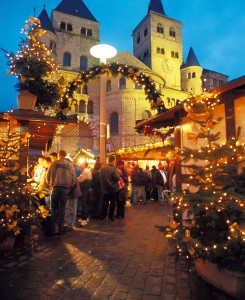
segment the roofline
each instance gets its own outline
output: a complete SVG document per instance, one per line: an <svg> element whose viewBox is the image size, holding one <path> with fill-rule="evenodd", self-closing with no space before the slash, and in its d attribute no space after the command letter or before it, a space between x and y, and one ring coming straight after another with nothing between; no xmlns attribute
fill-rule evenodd
<svg viewBox="0 0 245 300"><path fill-rule="evenodd" d="M226 84L211 91L210 93L219 94L221 94L229 91L238 87L242 85L245 85L245 76L242 76L242 77L235 79L227 83Z"/></svg>
<svg viewBox="0 0 245 300"><path fill-rule="evenodd" d="M160 114L156 116L151 117L145 120L139 122L134 128L137 129L142 128L142 127L147 125L151 123L156 123L164 119L165 121L168 120L172 120L174 117L175 112L179 111L183 111L184 109L184 105L182 101L179 105L175 106L174 107L167 110L167 111Z"/></svg>
<svg viewBox="0 0 245 300"><path fill-rule="evenodd" d="M77 115L72 115L68 116L65 120L58 119L57 117L53 116L49 116L42 114L39 113L41 112L25 110L18 109L8 112L0 112L0 118L1 120L5 120L5 116L10 118L11 119L19 120L20 121L40 122L51 123L49 124L65 125L72 124L77 125L78 121L77 120Z"/></svg>

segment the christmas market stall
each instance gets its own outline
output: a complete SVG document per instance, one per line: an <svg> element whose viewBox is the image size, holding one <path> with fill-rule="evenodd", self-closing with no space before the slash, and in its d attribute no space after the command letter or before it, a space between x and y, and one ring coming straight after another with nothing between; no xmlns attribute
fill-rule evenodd
<svg viewBox="0 0 245 300"><path fill-rule="evenodd" d="M74 156L73 161L74 163L78 165L86 161L87 162L90 164L94 164L96 160L96 158L94 154L90 151L84 149L80 149L76 155Z"/></svg>
<svg viewBox="0 0 245 300"><path fill-rule="evenodd" d="M15 243L15 237L28 235L32 236L33 229L40 224L42 218L46 218L49 213L39 200L41 196L37 194L37 190L33 190L31 186L28 182L28 158L30 151L44 153L50 148L58 127L68 125L72 126L77 124L77 120L76 116L67 116L66 120L61 120L56 117L46 116L41 111L23 110L18 109L8 112L0 113L0 203L0 251L10 251L13 247Z"/></svg>
<svg viewBox="0 0 245 300"><path fill-rule="evenodd" d="M208 93L185 100L182 105L181 117L178 121L178 125L174 128L175 136L175 141L179 143L177 154L179 158L177 162L178 168L178 190L172 194L171 201L176 204L173 216L169 221L169 225L160 227L164 234L175 247L177 256L182 256L193 261L197 274L210 283L236 299L244 299L245 293L245 193L244 185L245 179L245 121L244 117L245 101L245 76L227 83L223 86ZM168 112L158 116L158 121L164 121ZM150 122L144 126L152 125Z"/></svg>

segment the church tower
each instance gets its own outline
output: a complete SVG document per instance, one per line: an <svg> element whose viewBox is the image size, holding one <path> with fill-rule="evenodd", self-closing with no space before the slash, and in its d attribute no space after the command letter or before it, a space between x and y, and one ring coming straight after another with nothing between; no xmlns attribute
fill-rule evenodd
<svg viewBox="0 0 245 300"><path fill-rule="evenodd" d="M52 25L57 37L56 50L57 62L61 69L78 72L89 69L94 65L98 64L98 59L94 58L90 55L90 48L99 43L100 24L86 6L82 0L62 0L58 6L52 11L51 20Z"/></svg>
<svg viewBox="0 0 245 300"><path fill-rule="evenodd" d="M155 72L162 76L166 81L166 87L172 88L177 90L181 90L181 76L180 69L183 59L182 30L182 23L166 16L161 0L151 0L149 5L147 14L133 31L133 52L135 56L143 62Z"/></svg>
<svg viewBox="0 0 245 300"><path fill-rule="evenodd" d="M182 79L181 84L182 90L190 93L193 95L198 95L202 94L203 90L202 85L202 77L203 69L200 65L192 47L191 46L185 63L182 65L181 70L181 75Z"/></svg>

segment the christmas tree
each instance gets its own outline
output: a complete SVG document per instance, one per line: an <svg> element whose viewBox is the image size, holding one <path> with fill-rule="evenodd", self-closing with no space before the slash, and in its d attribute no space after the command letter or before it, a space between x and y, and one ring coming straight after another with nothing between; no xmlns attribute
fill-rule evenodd
<svg viewBox="0 0 245 300"><path fill-rule="evenodd" d="M215 128L222 118L214 119L214 108L218 100L201 97L191 99L185 103L185 109L188 113L191 122L198 128L197 133L193 132L188 135L189 139L195 141L197 145L203 145L197 149L185 147L180 151L181 162L183 167L188 170L188 176L186 188L174 195L172 199L176 204L174 216L166 227L160 227L165 234L176 247L177 253L192 259L201 258L216 264L220 268L245 272L245 214L244 207L245 201L244 186L242 189L242 183L244 183L244 172L238 175L238 166L244 161L245 153L245 149L244 144L240 144L238 137L234 137L225 143L219 144L220 132L215 132Z"/></svg>
<svg viewBox="0 0 245 300"><path fill-rule="evenodd" d="M26 36L19 44L19 50L16 55L12 52L7 52L4 50L8 59L8 64L10 67L8 74L12 74L16 76L19 82L15 86L16 90L19 91L27 90L37 96L37 100L36 105L37 107L46 109L55 106L57 101L61 98L61 90L58 81L54 81L59 74L58 66L56 64L53 58L50 50L45 44L40 41L41 36L45 33L45 30L41 29L40 20L36 18L30 17L22 31ZM51 80L52 77L53 83Z"/></svg>
<svg viewBox="0 0 245 300"><path fill-rule="evenodd" d="M32 225L39 226L43 218L46 218L49 212L40 204L38 196L32 186L24 183L20 183L20 178L26 171L26 167L21 167L18 162L20 151L27 151L27 141L29 137L28 132L24 135L19 132L13 130L16 126L15 121L11 120L8 114L5 114L4 118L5 120L6 128L1 127L0 138L0 243L9 238L10 237L14 237L22 232L23 233L29 233Z"/></svg>

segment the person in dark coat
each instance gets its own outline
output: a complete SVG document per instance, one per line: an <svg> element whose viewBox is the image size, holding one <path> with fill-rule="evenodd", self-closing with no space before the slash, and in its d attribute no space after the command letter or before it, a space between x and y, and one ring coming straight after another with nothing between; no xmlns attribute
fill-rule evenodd
<svg viewBox="0 0 245 300"><path fill-rule="evenodd" d="M93 170L92 171L92 186L91 184L92 192L92 197L93 201L92 205L91 216L93 218L99 218L101 217L102 209L102 198L100 188L100 173L101 163L98 161L97 161L94 166Z"/></svg>
<svg viewBox="0 0 245 300"><path fill-rule="evenodd" d="M158 169L155 174L155 180L157 185L158 191L158 201L160 205L164 205L163 190L165 190L167 189L167 185L168 181L167 173L164 169L164 167L162 163L159 163L158 165Z"/></svg>
<svg viewBox="0 0 245 300"><path fill-rule="evenodd" d="M137 205L138 200L139 188L139 181L138 183L139 179L138 177L139 173L139 166L136 164L134 167L134 168L131 174L132 186L132 190L131 197L132 203L133 205Z"/></svg>
<svg viewBox="0 0 245 300"><path fill-rule="evenodd" d="M157 169L155 165L153 165L151 171L151 189L152 187L151 196L154 200L154 201L158 201L158 187L156 181L156 173Z"/></svg>
<svg viewBox="0 0 245 300"><path fill-rule="evenodd" d="M137 176L138 176L138 182L139 192L142 198L142 204L146 205L146 186L147 186L149 182L149 178L145 172L144 172L142 168L139 168Z"/></svg>
<svg viewBox="0 0 245 300"><path fill-rule="evenodd" d="M101 192L103 196L102 209L102 214L101 219L106 220L107 214L108 209L109 209L109 213L108 220L110 221L114 221L114 216L115 206L117 201L119 188L119 183L120 175L118 170L115 166L115 156L110 156L109 159L108 163L103 166L102 167L100 171L100 184Z"/></svg>
<svg viewBox="0 0 245 300"><path fill-rule="evenodd" d="M117 168L118 168L121 179L122 180L124 184L123 187L120 188L118 196L117 207L117 212L116 214L117 218L124 218L125 214L125 206L127 198L128 181L128 177L127 172L124 167L124 162L120 160L120 161L117 162Z"/></svg>

